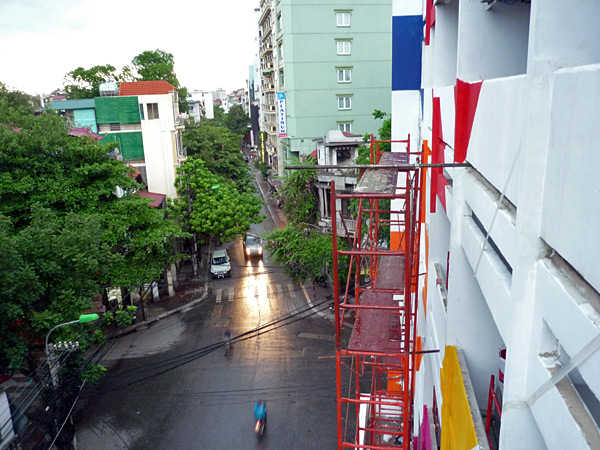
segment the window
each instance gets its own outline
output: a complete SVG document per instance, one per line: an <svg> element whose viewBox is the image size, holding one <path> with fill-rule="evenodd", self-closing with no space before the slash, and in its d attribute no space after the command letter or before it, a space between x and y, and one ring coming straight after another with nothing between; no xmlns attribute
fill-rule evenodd
<svg viewBox="0 0 600 450"><path fill-rule="evenodd" d="M282 22L281 21L281 15L280 13L277 17L276 25L276 29L278 32L281 31L282 27L281 26Z"/></svg>
<svg viewBox="0 0 600 450"><path fill-rule="evenodd" d="M121 127L120 123L110 123L109 126L109 130L112 131L121 131Z"/></svg>
<svg viewBox="0 0 600 450"><path fill-rule="evenodd" d="M350 55L351 53L351 41L349 40L339 40L341 41L337 41L337 54L340 55Z"/></svg>
<svg viewBox="0 0 600 450"><path fill-rule="evenodd" d="M141 120L145 120L144 109L143 104L139 104L139 106L140 116Z"/></svg>
<svg viewBox="0 0 600 450"><path fill-rule="evenodd" d="M338 82L341 83L347 83L351 82L351 69L338 69Z"/></svg>
<svg viewBox="0 0 600 450"><path fill-rule="evenodd" d="M336 14L337 26L340 27L349 27L350 25L350 19L351 13L349 12L337 12Z"/></svg>
<svg viewBox="0 0 600 450"><path fill-rule="evenodd" d="M285 70L281 69L279 71L279 84L280 86L284 86L285 85L284 76L284 71Z"/></svg>
<svg viewBox="0 0 600 450"><path fill-rule="evenodd" d="M351 133L352 125L351 123L338 123L338 129L343 132Z"/></svg>
<svg viewBox="0 0 600 450"><path fill-rule="evenodd" d="M278 50L278 57L279 59L283 59L283 44L281 43L279 43L277 48Z"/></svg>
<svg viewBox="0 0 600 450"><path fill-rule="evenodd" d="M338 98L338 110L347 110L351 109L351 97L347 96L341 96L339 97Z"/></svg>
<svg viewBox="0 0 600 450"><path fill-rule="evenodd" d="M158 105L157 103L148 103L147 106L148 116L148 120L158 119L159 118Z"/></svg>

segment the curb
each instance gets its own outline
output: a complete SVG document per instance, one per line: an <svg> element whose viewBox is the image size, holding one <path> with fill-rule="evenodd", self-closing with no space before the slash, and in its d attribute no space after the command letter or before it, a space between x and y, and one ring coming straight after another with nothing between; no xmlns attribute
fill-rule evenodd
<svg viewBox="0 0 600 450"><path fill-rule="evenodd" d="M122 331L123 332L113 338L119 338L137 331L138 328L147 327L151 324L177 313L187 311L195 306L205 300L208 295L208 282L205 282L204 286L205 292L198 298L193 300L189 303L180 306L172 310L165 311L157 316L147 320L131 325Z"/></svg>

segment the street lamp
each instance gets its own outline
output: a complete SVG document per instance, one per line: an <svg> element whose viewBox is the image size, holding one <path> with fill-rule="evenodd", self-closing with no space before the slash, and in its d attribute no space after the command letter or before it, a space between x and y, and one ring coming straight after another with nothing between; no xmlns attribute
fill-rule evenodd
<svg viewBox="0 0 600 450"><path fill-rule="evenodd" d="M95 314L86 314L82 315L76 320L62 323L52 328L47 334L45 342L45 349L53 385L56 388L58 384L57 375L57 368L55 363L54 365L55 356L54 351L56 347L53 345L49 344L49 339L52 332L57 328L77 323L86 323L95 321L99 319L99 315L94 313ZM71 343L65 345L64 349L71 351L78 347L77 341L75 344ZM60 344L58 348L62 349L64 347Z"/></svg>

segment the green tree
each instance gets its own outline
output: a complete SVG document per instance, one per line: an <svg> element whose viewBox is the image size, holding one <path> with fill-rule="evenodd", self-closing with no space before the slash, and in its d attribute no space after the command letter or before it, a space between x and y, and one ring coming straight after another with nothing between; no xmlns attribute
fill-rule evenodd
<svg viewBox="0 0 600 450"><path fill-rule="evenodd" d="M0 126L0 279L14 287L0 286L0 301L4 315L0 312L0 366L16 369L26 355L28 347L58 323L69 321L91 308L93 294L101 291L104 286L134 286L156 280L164 266L182 257L173 253L173 242L184 234L174 221L165 217L164 212L149 207L149 200L134 193L139 187L129 176L129 169L120 162L108 158L108 147L89 138L73 138L68 135L63 119L52 113L36 116L25 114L13 121L13 110L0 98L0 125L10 120L16 126ZM117 195L118 186L124 190L124 196Z"/></svg>
<svg viewBox="0 0 600 450"><path fill-rule="evenodd" d="M81 99L98 97L100 84L112 81L127 81L132 80L131 75L126 69L124 72L119 73L114 66L108 64L104 65L97 65L87 69L79 67L65 75L64 82L64 87L67 97L71 99Z"/></svg>
<svg viewBox="0 0 600 450"><path fill-rule="evenodd" d="M225 117L225 113L223 108L221 105L215 104L213 107L213 111L214 119L212 119L216 125L223 126L224 124Z"/></svg>
<svg viewBox="0 0 600 450"><path fill-rule="evenodd" d="M186 122L186 128L183 134L183 144L187 151L188 156L203 159L207 169L229 181L233 181L238 189L244 191L252 180L239 148L240 136L231 133L227 128L215 125L214 121L207 121L195 122L190 120Z"/></svg>
<svg viewBox="0 0 600 450"><path fill-rule="evenodd" d="M153 51L145 51L134 57L132 61L132 66L139 75L138 80L144 81L161 80L167 81L177 89L179 94L179 110L182 112L188 112L188 106L187 97L188 93L187 88L181 86L174 69L175 64L173 54L157 49Z"/></svg>
<svg viewBox="0 0 600 450"><path fill-rule="evenodd" d="M304 223L313 224L317 223L318 217L318 198L316 192L316 170L312 169L299 169L297 170L291 170L287 172L282 186L279 192L279 197L283 204L283 209L287 219L290 223L298 225ZM297 158L291 163L295 165L301 164L306 165L310 165L314 164L314 159L310 157L302 163Z"/></svg>
<svg viewBox="0 0 600 450"><path fill-rule="evenodd" d="M331 235L314 231L307 227L289 225L282 229L274 231L265 235L266 248L272 251L273 260L284 267L286 274L296 281L301 282L313 279L323 274L326 267L331 268L333 262L332 239ZM339 278L342 283L346 279L348 266L348 258L344 255L339 262ZM343 250L348 248L347 242L338 237L338 247Z"/></svg>
<svg viewBox="0 0 600 450"><path fill-rule="evenodd" d="M222 240L227 240L243 234L249 230L251 223L259 223L265 218L260 213L262 202L250 189L239 191L234 184L211 172L201 159L189 158L178 170L177 185L181 200L177 202L178 210L182 221L187 220L191 231L199 234L201 242L206 242L209 238L218 237ZM187 196L190 196L191 212L188 208ZM219 189L211 189L218 184Z"/></svg>
<svg viewBox="0 0 600 450"><path fill-rule="evenodd" d="M248 125L250 125L251 121L250 117L246 113L241 105L237 104L232 106L229 111L226 115L224 119L224 123L231 133L238 135L242 137L248 134Z"/></svg>
<svg viewBox="0 0 600 450"><path fill-rule="evenodd" d="M36 96L32 96L17 90L13 91L8 89L4 83L0 82L0 102L5 102L5 108L9 107L13 109L18 109L23 110L32 111L39 105L39 101Z"/></svg>
<svg viewBox="0 0 600 450"><path fill-rule="evenodd" d="M376 120L377 120L384 119L382 123L379 129L379 139L375 134L374 139L381 140L391 140L391 116L386 119L383 118L388 114L379 110L375 110L372 114ZM370 151L370 146L363 145L358 148L358 156L355 160L355 164L370 164L370 160L371 156ZM391 143L381 143L379 146L380 151L388 152L391 151ZM365 141L370 141L371 135L367 134L363 137Z"/></svg>

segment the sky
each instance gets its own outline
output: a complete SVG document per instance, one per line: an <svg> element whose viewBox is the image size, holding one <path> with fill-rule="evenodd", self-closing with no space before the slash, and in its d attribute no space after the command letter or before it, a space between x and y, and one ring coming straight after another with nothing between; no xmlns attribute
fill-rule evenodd
<svg viewBox="0 0 600 450"><path fill-rule="evenodd" d="M181 85L191 90L214 90L221 88L229 92L244 87L249 75L249 67L258 53L257 30L259 0L184 0L170 1L148 0L0 0L0 81L12 90L19 90L29 94L48 94L54 90L62 88L65 75L79 67L88 69L96 65L111 64L119 70L136 56L144 51L158 49L173 54L176 74Z"/></svg>

